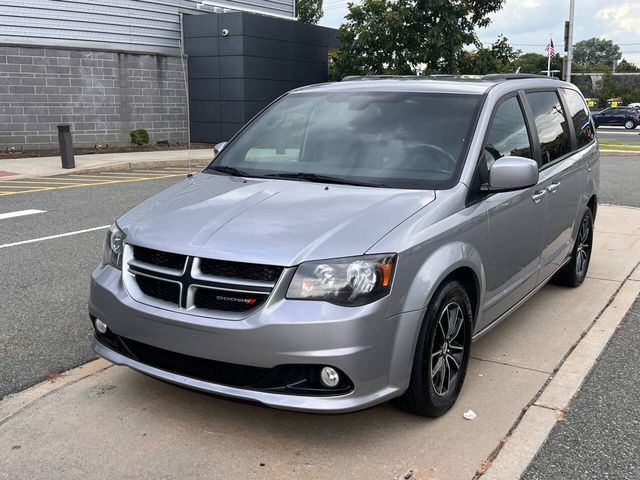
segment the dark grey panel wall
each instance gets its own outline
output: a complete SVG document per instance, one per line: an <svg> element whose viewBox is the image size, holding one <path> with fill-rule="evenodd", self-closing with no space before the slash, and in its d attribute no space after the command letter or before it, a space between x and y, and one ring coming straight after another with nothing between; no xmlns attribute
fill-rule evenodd
<svg viewBox="0 0 640 480"><path fill-rule="evenodd" d="M211 142L227 140L245 123L278 96L292 89L305 85L327 81L328 49L337 46L335 30L297 22L241 12L193 16L184 18L185 51L189 57L189 83L192 136L192 141Z"/></svg>

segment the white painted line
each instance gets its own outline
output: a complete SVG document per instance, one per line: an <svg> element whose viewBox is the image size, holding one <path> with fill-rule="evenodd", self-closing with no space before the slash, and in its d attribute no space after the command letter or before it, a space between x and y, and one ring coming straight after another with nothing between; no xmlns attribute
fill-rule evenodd
<svg viewBox="0 0 640 480"><path fill-rule="evenodd" d="M96 231L109 228L110 225L103 225L105 226L96 227L82 230L44 237L11 243L0 245L0 249L5 248L27 244L39 242L69 236L85 233Z"/></svg>
<svg viewBox="0 0 640 480"><path fill-rule="evenodd" d="M27 210L17 211L0 214L0 220L6 219L37 214L42 213L46 213L46 211L34 209L29 209Z"/></svg>

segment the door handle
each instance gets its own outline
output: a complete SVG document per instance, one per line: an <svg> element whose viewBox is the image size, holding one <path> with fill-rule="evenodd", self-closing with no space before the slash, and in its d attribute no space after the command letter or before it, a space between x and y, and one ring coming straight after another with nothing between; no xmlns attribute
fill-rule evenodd
<svg viewBox="0 0 640 480"><path fill-rule="evenodd" d="M532 196L531 197L532 199L536 204L539 203L546 193L546 190L542 189L544 190L536 190Z"/></svg>
<svg viewBox="0 0 640 480"><path fill-rule="evenodd" d="M555 182L551 184L547 189L550 193L556 193L558 190L560 186L560 182Z"/></svg>

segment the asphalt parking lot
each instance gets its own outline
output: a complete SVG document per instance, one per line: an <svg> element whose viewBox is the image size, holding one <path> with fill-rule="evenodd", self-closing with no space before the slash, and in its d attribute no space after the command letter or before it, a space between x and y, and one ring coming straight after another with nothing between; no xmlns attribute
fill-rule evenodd
<svg viewBox="0 0 640 480"><path fill-rule="evenodd" d="M0 191L9 195L0 194L0 213L42 209L43 213L0 220L0 276L3 280L0 319L0 398L10 393L21 390L43 379L48 375L74 367L94 357L89 345L91 331L87 311L89 275L101 258L106 228L35 243L13 246L6 246L13 243L107 226L121 213L153 194L167 187L185 175L184 168L139 173L139 180L133 184L131 171L121 178L112 173L94 174L92 179L76 176L41 179L0 182ZM68 188L71 183L81 185Z"/></svg>
<svg viewBox="0 0 640 480"><path fill-rule="evenodd" d="M155 464L153 478L228 478L231 474L248 478L279 478L296 475L306 478L400 478L410 473L415 478L470 478L514 424L565 355L603 308L640 258L640 234L628 228L640 223L639 213L631 209L604 207L599 215L597 249L587 282L578 290L547 286L505 323L475 344L466 387L453 412L439 420L423 420L385 405L351 415L321 416L277 411L221 400L168 385L119 367L102 370L91 383L79 382L46 397L21 422L3 421L0 439L0 478L42 478L62 465L68 478L89 478L103 466L105 451L122 460L110 470L114 476L143 478L148 464ZM38 208L44 213L0 220L1 277L8 280L3 289L3 309L0 313L0 397L32 385L51 374L76 366L93 357L88 347L91 331L86 312L88 275L100 259L106 226L121 212L181 178L184 172L173 171L177 176L162 178L168 171L141 173L141 181L103 183L74 188L63 188L0 196L1 213ZM603 203L625 202L632 207L636 201L617 186L640 176L640 160L636 157L604 157L602 163ZM470 408L479 415L474 421L465 420L461 413ZM99 451L85 448L92 444L102 445ZM94 228L98 229L74 235L61 235ZM45 241L23 243L46 237L56 237Z"/></svg>
<svg viewBox="0 0 640 480"><path fill-rule="evenodd" d="M623 127L618 127L602 126L598 128L598 135L599 139L604 140L618 141L626 143L628 142L635 143L640 143L640 126L632 130L627 130Z"/></svg>

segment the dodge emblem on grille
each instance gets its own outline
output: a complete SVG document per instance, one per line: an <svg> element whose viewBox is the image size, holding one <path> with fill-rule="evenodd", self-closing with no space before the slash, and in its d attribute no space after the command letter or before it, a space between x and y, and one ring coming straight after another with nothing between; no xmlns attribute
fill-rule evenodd
<svg viewBox="0 0 640 480"><path fill-rule="evenodd" d="M250 305L252 305L256 303L257 299L253 298L240 298L232 297L220 296L216 296L216 299L220 301L226 301L244 303Z"/></svg>

